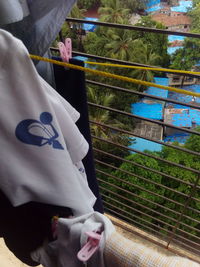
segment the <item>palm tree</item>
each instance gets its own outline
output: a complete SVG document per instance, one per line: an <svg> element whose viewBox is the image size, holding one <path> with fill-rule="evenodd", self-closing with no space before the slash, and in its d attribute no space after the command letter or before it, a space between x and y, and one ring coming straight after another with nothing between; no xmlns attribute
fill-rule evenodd
<svg viewBox="0 0 200 267"><path fill-rule="evenodd" d="M86 9L81 9L76 5L78 4L75 4L72 9L69 15L69 17L82 19L84 18L84 14L86 11Z"/></svg>
<svg viewBox="0 0 200 267"><path fill-rule="evenodd" d="M159 60L160 60L160 56L154 52L151 46L152 45L145 44L141 41L143 40L136 40L135 45L135 50L133 55L132 56L132 61L146 65L156 65ZM133 73L134 77L138 77L136 78L142 80L147 81L153 81L154 75L152 71L150 70L134 70ZM141 87L141 85L138 85L138 91Z"/></svg>
<svg viewBox="0 0 200 267"><path fill-rule="evenodd" d="M105 6L100 8L99 8L98 12L100 15L100 21L114 23L124 24L128 24L128 20L130 15L130 10L122 7L120 1L118 0L113 0L107 1L105 0L101 3Z"/></svg>
<svg viewBox="0 0 200 267"><path fill-rule="evenodd" d="M111 141L114 143L118 143L126 146L130 145L130 140L128 136L124 134L114 131L110 129L94 123L90 124L91 133L93 136L101 138L105 140ZM113 118L108 110L103 109L89 106L89 116L90 120L95 122L100 123L118 128L124 129L127 127L123 123L118 120ZM92 87L88 87L88 100L93 103L108 107L111 106L115 99L115 95L108 92L102 92L97 89ZM112 154L126 157L129 153L128 150L121 149L120 147L104 142L101 140L93 138L93 147ZM106 162L111 163L115 162L116 166L120 164L118 161L108 157L100 152L95 152L95 158Z"/></svg>
<svg viewBox="0 0 200 267"><path fill-rule="evenodd" d="M123 128L124 129L127 127L117 119L113 119L111 115L110 116L110 111L103 109L94 107L90 107L89 114L90 120L94 121L98 123L106 124L110 126ZM88 87L88 98L89 102L101 105L107 107L109 107L114 103L115 99L115 95L108 92L107 93L103 92L99 92L98 89L96 89L92 87ZM108 129L92 123L91 127L91 131L95 136L104 138L105 139L109 138L111 139L116 138L116 134L115 134L111 131Z"/></svg>
<svg viewBox="0 0 200 267"><path fill-rule="evenodd" d="M105 49L108 51L107 54L109 57L121 60L130 61L133 53L134 53L135 45L134 34L127 30L123 30L119 29L121 30L114 30L116 31L111 30L106 33L111 41L107 44L105 45Z"/></svg>
<svg viewBox="0 0 200 267"><path fill-rule="evenodd" d="M114 95L112 94L107 93L105 94L99 94L97 90L96 90L92 87L88 87L88 100L92 103L98 104L103 106L107 106L109 107L112 103L114 99ZM97 123L110 124L110 119L109 112L110 111L99 108L91 107L90 110L89 114L90 120L97 122ZM91 130L92 134L98 137L106 138L107 140L108 136L108 130L105 128L95 124L92 124L91 126Z"/></svg>

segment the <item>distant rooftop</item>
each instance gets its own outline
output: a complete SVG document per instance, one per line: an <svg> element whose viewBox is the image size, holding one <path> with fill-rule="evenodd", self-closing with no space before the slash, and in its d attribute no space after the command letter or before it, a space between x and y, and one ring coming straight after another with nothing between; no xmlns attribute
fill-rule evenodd
<svg viewBox="0 0 200 267"><path fill-rule="evenodd" d="M190 135L186 133L182 133L184 134L176 134L168 136L164 138L164 142L177 142L181 144L184 144L189 137Z"/></svg>
<svg viewBox="0 0 200 267"><path fill-rule="evenodd" d="M84 23L83 25L83 29L86 31L88 31L93 32L97 26L97 25L92 24L88 24ZM85 20L98 21L98 18L89 17L85 17Z"/></svg>
<svg viewBox="0 0 200 267"><path fill-rule="evenodd" d="M184 41L185 37L185 36L171 35L169 35L168 38L168 42L173 43L171 42L178 41Z"/></svg>
<svg viewBox="0 0 200 267"><path fill-rule="evenodd" d="M159 103L146 103L138 102L140 103L135 103L130 106L132 107L131 109L132 113L139 116L151 119L160 120L164 119L163 118L163 104Z"/></svg>
<svg viewBox="0 0 200 267"><path fill-rule="evenodd" d="M179 1L179 5L177 6L171 7L171 11L179 12L183 12L184 13L188 12L188 9L191 8L192 8L193 2L194 1Z"/></svg>
<svg viewBox="0 0 200 267"><path fill-rule="evenodd" d="M200 97L192 97L191 95L187 95L173 92L169 92L169 94L168 98L172 99L185 103L193 102L195 101L196 103L200 103ZM182 89L194 92L200 93L200 84L195 84L193 85L183 86L181 87Z"/></svg>
<svg viewBox="0 0 200 267"><path fill-rule="evenodd" d="M161 23L167 27L177 26L182 25L191 25L191 19L187 16L184 14L179 14L179 16L169 16L168 14L160 13L156 13L151 16L153 20L155 20Z"/></svg>
<svg viewBox="0 0 200 267"><path fill-rule="evenodd" d="M155 96L166 98L168 97L168 90L161 89L154 87L148 87L146 91L144 91L148 94ZM154 81L153 82L160 85L168 86L169 84L169 79L167 78L158 77L154 77Z"/></svg>
<svg viewBox="0 0 200 267"><path fill-rule="evenodd" d="M189 114L189 110L185 109L165 109L164 119L165 123L167 123L171 124L175 126L181 127L185 127L187 128L192 127L192 122Z"/></svg>
<svg viewBox="0 0 200 267"><path fill-rule="evenodd" d="M161 0L149 0L146 4L147 7L151 7L159 4L160 2L161 4Z"/></svg>
<svg viewBox="0 0 200 267"><path fill-rule="evenodd" d="M146 12L150 13L153 12L160 10L163 8L162 4L158 4L158 5L150 7L151 8L146 9Z"/></svg>
<svg viewBox="0 0 200 267"><path fill-rule="evenodd" d="M165 109L164 119L165 123L169 123L175 126L191 128L193 126L195 127L200 125L200 110L189 108L191 107L179 108Z"/></svg>

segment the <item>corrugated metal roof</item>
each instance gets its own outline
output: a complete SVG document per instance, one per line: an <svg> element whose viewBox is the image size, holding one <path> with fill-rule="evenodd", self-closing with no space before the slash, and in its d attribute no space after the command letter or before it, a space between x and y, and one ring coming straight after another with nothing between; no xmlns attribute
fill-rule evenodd
<svg viewBox="0 0 200 267"><path fill-rule="evenodd" d="M160 120L164 119L163 118L163 104L157 103L152 104L142 103L134 103L131 108L132 114L134 114L143 117L151 119Z"/></svg>

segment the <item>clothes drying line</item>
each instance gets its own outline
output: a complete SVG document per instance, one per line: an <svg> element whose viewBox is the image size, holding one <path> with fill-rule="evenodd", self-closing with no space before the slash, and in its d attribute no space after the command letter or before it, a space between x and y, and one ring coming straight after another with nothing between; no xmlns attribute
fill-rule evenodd
<svg viewBox="0 0 200 267"><path fill-rule="evenodd" d="M140 80L124 76L118 75L103 71L96 70L72 64L51 59L42 57L35 55L30 55L30 58L35 60L48 62L54 64L70 68L75 69L82 71L87 72L100 76L102 76L110 78L124 81L136 84L147 86L149 87L150 86L155 87L161 89L167 90L178 93L189 95L193 96L200 97L200 93L193 92L181 89L168 86L161 85L150 82ZM152 70L155 70L153 67Z"/></svg>
<svg viewBox="0 0 200 267"><path fill-rule="evenodd" d="M160 72L164 72L182 74L186 74L200 75L200 72L190 71L181 70L177 70L165 68L148 67L137 66L129 65L117 64L107 63L103 63L95 62L85 61L85 63L92 65L97 65L110 67L125 68L135 69L148 70L156 71Z"/></svg>

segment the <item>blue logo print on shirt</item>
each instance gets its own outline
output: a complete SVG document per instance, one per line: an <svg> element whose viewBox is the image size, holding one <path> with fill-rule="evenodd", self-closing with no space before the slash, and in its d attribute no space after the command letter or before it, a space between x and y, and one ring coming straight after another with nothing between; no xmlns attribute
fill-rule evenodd
<svg viewBox="0 0 200 267"><path fill-rule="evenodd" d="M37 120L29 119L21 121L17 126L15 132L16 137L23 143L37 146L41 146L50 145L55 149L59 149L64 150L63 146L61 144L58 140L56 140L59 136L58 132L56 130L52 124L53 116L48 112L44 112L40 114L40 120Z"/></svg>

